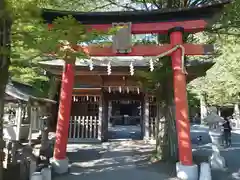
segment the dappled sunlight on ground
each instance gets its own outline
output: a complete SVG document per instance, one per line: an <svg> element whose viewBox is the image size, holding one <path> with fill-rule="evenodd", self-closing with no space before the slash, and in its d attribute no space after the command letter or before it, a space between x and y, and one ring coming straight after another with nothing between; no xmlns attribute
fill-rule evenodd
<svg viewBox="0 0 240 180"><path fill-rule="evenodd" d="M67 149L69 158L71 163L70 173L66 175L56 176L55 175L54 180L103 180L101 179L108 180L112 179L117 180L131 180L135 179L140 180L144 180L148 179L155 180L176 180L175 175L175 164L159 162L153 163L149 161L151 154L155 147L154 143L145 142L140 140L126 140L122 141L112 140L111 142L92 144L69 144ZM240 180L240 131L233 131L232 136L232 141L233 143L232 147L226 148L221 147L221 155L226 159L227 169L224 171L212 171L213 180ZM204 126L195 125L191 127L191 136L194 158L193 156L194 162L198 163L207 161L212 152L211 142L208 133L208 128ZM197 144L196 137L202 135L202 142Z"/></svg>
<svg viewBox="0 0 240 180"><path fill-rule="evenodd" d="M137 141L130 140L126 141L107 142L102 144L80 144L82 145L74 144L68 145L68 156L71 162L71 166L70 173L67 175L57 176L53 179L58 180L73 180L77 179L88 180L103 179L107 180L113 179L118 180L122 179L129 180L135 179L142 180L148 179L155 180L171 180L172 176L169 175L160 169L158 165L150 163L149 159L154 149L154 144L146 143L143 141Z"/></svg>
<svg viewBox="0 0 240 180"><path fill-rule="evenodd" d="M123 139L121 140L126 139L124 140L129 139L140 140L142 135L141 134L141 126L136 125L134 126L135 125L129 126L125 126L117 125L113 127L108 127L108 139Z"/></svg>

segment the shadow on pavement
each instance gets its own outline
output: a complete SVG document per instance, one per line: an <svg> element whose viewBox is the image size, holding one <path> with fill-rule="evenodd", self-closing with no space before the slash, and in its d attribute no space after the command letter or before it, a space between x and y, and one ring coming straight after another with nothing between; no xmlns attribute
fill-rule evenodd
<svg viewBox="0 0 240 180"><path fill-rule="evenodd" d="M147 144L142 141L118 141L116 142L102 143L102 148L96 150L94 145L90 146L90 145L83 150L79 147L75 149L71 149L74 151L69 153L69 157L72 163L69 174L55 177L54 180L76 180L80 178L84 180L107 179L121 180L120 179L130 180L134 179L143 180L147 179L156 180L162 179L167 180L173 179L175 174L172 170L173 169L171 165L167 165L164 163L156 163L152 164L149 160L152 153L154 149L154 145ZM173 176L169 176L171 173Z"/></svg>
<svg viewBox="0 0 240 180"><path fill-rule="evenodd" d="M175 164L160 162L154 163L150 163L149 159L154 149L154 145L144 143L143 141L136 141L130 140L128 141L116 141L99 144L75 144L68 147L68 156L72 164L69 175L63 176L59 176L54 180L76 180L80 178L83 180L108 179L120 180L121 179L128 180L136 179L140 180L145 179L157 180L162 179L166 180L175 179ZM240 132L234 131L232 134L232 141L233 145L229 148L221 148L221 155L225 158L227 166L226 171L212 171L212 180L240 180ZM210 138L208 134L208 129L204 127L194 126L191 129L191 135L193 146L193 156L195 164L199 164L202 162L207 162L212 152ZM196 139L200 134L203 140L199 143Z"/></svg>
<svg viewBox="0 0 240 180"><path fill-rule="evenodd" d="M127 126L123 126L117 125L113 127L109 127L108 130L108 139L112 140L117 139L128 139L137 140L141 140L142 136L141 127L139 126L132 126L134 125L130 126L129 125Z"/></svg>

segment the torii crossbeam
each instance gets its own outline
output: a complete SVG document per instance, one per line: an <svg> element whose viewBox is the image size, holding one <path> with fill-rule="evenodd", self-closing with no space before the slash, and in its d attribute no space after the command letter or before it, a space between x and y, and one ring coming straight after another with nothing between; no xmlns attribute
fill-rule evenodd
<svg viewBox="0 0 240 180"><path fill-rule="evenodd" d="M111 46L107 46L103 47L95 45L93 46L82 47L82 46L76 47L82 50L83 49L87 52L89 56L97 56L95 57L104 56L151 56L153 57L163 53L173 48L174 46L170 44L166 44L164 45L136 45L131 48L131 52L129 53L119 53L113 52L113 47ZM187 44L183 44L183 46L185 50L185 55L210 55L214 53L214 49L213 45L207 45Z"/></svg>
<svg viewBox="0 0 240 180"><path fill-rule="evenodd" d="M206 55L214 53L211 45L202 45L184 44L183 39L183 33L193 33L202 31L212 24L212 20L221 12L225 4L229 3L231 0L222 0L215 3L189 8L156 10L149 12L140 11L134 12L96 12L92 13L66 12L62 12L44 9L42 15L42 16L50 26L54 19L68 15L72 15L77 20L88 27L89 31L93 30L106 31L117 25L125 24L129 26L122 32L126 34L124 35L153 33L170 35L170 44L162 45L150 45L146 46L140 45L133 46L128 42L123 42L129 47L125 53L116 51L116 47L110 47L90 46L86 47L78 46L75 48L83 49L88 52L90 56L156 56L169 50L177 45L181 45L185 50L185 55ZM192 155L192 151L190 135L190 125L188 115L188 108L186 92L186 74L183 73L182 68L182 49L177 49L171 53L173 74L175 107L176 111L176 122L178 139L179 155L179 160L178 167L181 171L185 172L189 179L197 179L195 174L191 172L197 171L197 166L193 164ZM66 151L71 104L72 92L74 77L74 64L66 64L62 77L62 85L59 111L54 154L55 170L59 173L67 172L68 163L66 155ZM117 48L121 47L117 45Z"/></svg>

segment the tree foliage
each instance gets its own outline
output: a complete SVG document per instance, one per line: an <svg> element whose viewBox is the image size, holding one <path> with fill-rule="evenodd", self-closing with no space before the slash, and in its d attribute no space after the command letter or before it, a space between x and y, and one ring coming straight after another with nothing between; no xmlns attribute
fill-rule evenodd
<svg viewBox="0 0 240 180"><path fill-rule="evenodd" d="M85 27L78 23L74 18L70 17L59 18L55 20L53 28L49 31L47 24L45 24L41 18L41 8L48 8L64 10L77 10L88 11L97 7L100 3L91 4L86 2L86 0L78 1L71 0L66 2L51 0L43 0L33 1L29 0L23 1L16 1L12 0L8 2L8 7L4 12L9 14L13 23L11 31L12 37L11 60L10 73L10 77L14 80L32 85L45 92L48 87L48 79L45 75L44 70L40 69L37 63L41 60L44 60L43 53L55 52L55 58L63 58L65 52L56 45L59 44L59 40L60 38L62 43L69 41L72 44L77 44L83 42L87 42L99 37L103 33L97 32L87 32ZM71 54L79 57L85 56L85 54L78 51L71 51Z"/></svg>
<svg viewBox="0 0 240 180"><path fill-rule="evenodd" d="M70 62L75 62L76 57L85 58L89 55L82 50L84 49L76 49L76 46L71 46L84 42L88 42L100 37L104 34L99 32L87 31L86 27L80 24L73 17L69 16L61 18L57 18L53 23L53 27L50 30L41 17L41 8L45 7L58 8L60 7L55 3L60 1L44 0L0 0L0 33L1 37L0 50L0 140L2 145L3 137L3 122L2 120L3 116L4 104L5 88L10 74L12 78L22 82L26 82L28 83L44 89L42 83L47 81L47 79L44 75L43 71L37 67L37 61L42 59L42 56L53 52L55 58L60 58ZM0 179L3 180L3 175L2 162L0 162ZM3 149L1 146L0 151L0 156L3 157Z"/></svg>
<svg viewBox="0 0 240 180"><path fill-rule="evenodd" d="M238 50L239 46L239 42L238 37L228 35L228 37L224 37L220 36L215 42L221 44L220 49L220 55L215 58L215 65L208 71L206 76L195 80L189 85L195 88L191 88L198 93L206 93L207 97L208 104L213 105L222 105L232 103L239 103L239 90L240 86L239 82L239 54Z"/></svg>

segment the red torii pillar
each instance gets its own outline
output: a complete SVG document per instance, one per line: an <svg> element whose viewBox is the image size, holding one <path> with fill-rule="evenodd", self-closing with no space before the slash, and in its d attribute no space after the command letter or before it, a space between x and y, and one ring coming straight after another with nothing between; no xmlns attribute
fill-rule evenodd
<svg viewBox="0 0 240 180"><path fill-rule="evenodd" d="M70 117L71 113L72 95L74 80L74 72L75 62L73 63L69 63L65 62L62 75L62 81L60 97L60 102L59 106L58 117L56 133L56 138L54 150L54 155L52 160L52 164L55 172L61 174L68 172L68 167L69 163L68 159L66 155L67 146L68 138L68 133Z"/></svg>
<svg viewBox="0 0 240 180"><path fill-rule="evenodd" d="M175 113L177 133L178 140L179 158L179 162L176 166L177 174L178 177L184 179L198 179L198 166L193 164L192 153L192 147L190 133L190 124L188 110L187 94L186 87L186 75L183 70L182 63L182 57L183 53L181 49L179 49L174 52L171 55L172 60L173 78L174 95L175 109L176 113ZM183 37L184 29L180 27L176 27L169 31L171 45L183 45Z"/></svg>

